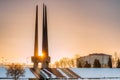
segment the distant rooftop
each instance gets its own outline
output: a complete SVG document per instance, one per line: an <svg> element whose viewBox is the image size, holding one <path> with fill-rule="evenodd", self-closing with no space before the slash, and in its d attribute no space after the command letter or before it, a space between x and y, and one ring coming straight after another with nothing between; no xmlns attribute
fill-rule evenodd
<svg viewBox="0 0 120 80"><path fill-rule="evenodd" d="M111 56L111 55L103 53L92 53L94 54L89 54L89 56L94 55L100 55Z"/></svg>
<svg viewBox="0 0 120 80"><path fill-rule="evenodd" d="M88 55L79 57L81 58L85 58L85 57L97 55L98 56L113 56L108 54L102 53L93 53Z"/></svg>

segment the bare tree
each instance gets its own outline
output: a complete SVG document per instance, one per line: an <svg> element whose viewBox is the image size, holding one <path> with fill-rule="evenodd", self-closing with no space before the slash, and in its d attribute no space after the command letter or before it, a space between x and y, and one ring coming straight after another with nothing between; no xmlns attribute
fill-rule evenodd
<svg viewBox="0 0 120 80"><path fill-rule="evenodd" d="M116 66L116 68L120 68L120 62L119 58L118 58Z"/></svg>
<svg viewBox="0 0 120 80"><path fill-rule="evenodd" d="M65 57L63 58L59 61L61 68L64 68L68 66L69 65L69 61L68 63L69 59Z"/></svg>
<svg viewBox="0 0 120 80"><path fill-rule="evenodd" d="M80 54L75 54L73 58L74 60L74 67L78 67L77 64L77 59L80 58Z"/></svg>
<svg viewBox="0 0 120 80"><path fill-rule="evenodd" d="M70 68L75 67L75 62L74 58L69 58L65 57L61 59L60 60L55 62L54 64L56 68Z"/></svg>
<svg viewBox="0 0 120 80"><path fill-rule="evenodd" d="M73 58L69 60L72 68L75 67L76 64L74 63L76 63L74 59Z"/></svg>
<svg viewBox="0 0 120 80"><path fill-rule="evenodd" d="M53 66L54 64L56 68L71 68L76 67L76 59L80 57L77 53L73 58L64 57L58 61L53 64Z"/></svg>
<svg viewBox="0 0 120 80"><path fill-rule="evenodd" d="M110 68L112 68L112 61L111 57L109 57L108 66Z"/></svg>
<svg viewBox="0 0 120 80"><path fill-rule="evenodd" d="M58 68L60 67L58 60L56 63L55 61L55 67Z"/></svg>
<svg viewBox="0 0 120 80"><path fill-rule="evenodd" d="M118 55L116 51L114 54L115 65L117 65Z"/></svg>
<svg viewBox="0 0 120 80"><path fill-rule="evenodd" d="M17 80L20 76L24 76L25 71L23 66L19 64L12 64L8 66L6 75L9 76L13 77L15 80Z"/></svg>
<svg viewBox="0 0 120 80"><path fill-rule="evenodd" d="M79 62L77 66L78 68L82 68L81 62Z"/></svg>

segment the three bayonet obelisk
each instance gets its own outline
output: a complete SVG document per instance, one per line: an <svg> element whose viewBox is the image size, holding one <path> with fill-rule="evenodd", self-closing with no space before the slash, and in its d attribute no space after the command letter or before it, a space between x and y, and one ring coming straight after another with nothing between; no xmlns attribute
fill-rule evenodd
<svg viewBox="0 0 120 80"><path fill-rule="evenodd" d="M34 64L34 70L37 70L38 68L38 63L41 62L42 64L42 68L48 68L49 67L50 59L48 51L48 40L47 25L47 10L46 5L43 4L43 22L42 29L43 27L42 41L42 55L44 56L39 56L38 53L38 5L36 5L36 13L35 28L35 35L34 50L34 56L31 57L32 61Z"/></svg>

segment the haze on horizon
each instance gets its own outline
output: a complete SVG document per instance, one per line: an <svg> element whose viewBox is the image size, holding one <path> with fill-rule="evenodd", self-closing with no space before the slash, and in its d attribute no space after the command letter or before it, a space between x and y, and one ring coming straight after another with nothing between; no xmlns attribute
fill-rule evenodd
<svg viewBox="0 0 120 80"><path fill-rule="evenodd" d="M28 61L30 64L31 60L31 56L33 56L34 44L35 14L35 5L38 4L39 6L39 51L41 54L42 44L42 10L43 2L47 5L48 13L48 29L49 49L49 53L53 62L63 57L72 57L76 54L80 54L80 56L81 56L97 52L97 53L101 53L114 54L114 51L118 53L119 56L120 52L120 4L120 0L0 0L0 63L3 56L7 61L5 62L24 62Z"/></svg>

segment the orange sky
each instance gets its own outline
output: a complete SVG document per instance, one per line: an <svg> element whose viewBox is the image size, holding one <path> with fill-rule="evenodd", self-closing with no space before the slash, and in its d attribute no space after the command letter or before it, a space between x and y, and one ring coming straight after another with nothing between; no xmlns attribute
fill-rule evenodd
<svg viewBox="0 0 120 80"><path fill-rule="evenodd" d="M35 17L35 4L38 3L39 7L39 51L41 54L42 36L42 7L43 1L47 5L48 11L48 28L49 48L49 53L52 59L50 60L53 62L63 57L71 57L75 55L76 54L80 54L81 56L96 52L98 53L103 52L101 53L114 54L114 52L116 52L120 55L120 31L119 33L120 27L120 15L119 17L120 11L120 1L118 0L66 0L35 0L0 0L0 63L2 59L1 57L4 57L6 62L25 62L29 61L29 63L31 62L30 58L33 54L34 46L34 39Z"/></svg>

